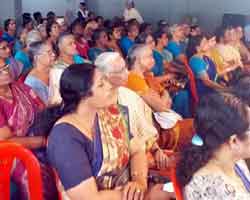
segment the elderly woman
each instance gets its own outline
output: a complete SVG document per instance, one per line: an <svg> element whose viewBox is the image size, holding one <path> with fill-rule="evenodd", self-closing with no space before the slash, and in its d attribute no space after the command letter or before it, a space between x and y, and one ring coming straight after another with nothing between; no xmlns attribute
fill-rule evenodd
<svg viewBox="0 0 250 200"><path fill-rule="evenodd" d="M49 104L56 104L61 102L61 96L59 91L60 81L61 76L64 70L70 65L75 63L80 64L86 61L76 53L78 53L76 48L74 36L71 34L64 34L59 37L58 42L59 55L56 61L50 71L49 84Z"/></svg>
<svg viewBox="0 0 250 200"><path fill-rule="evenodd" d="M249 158L250 154L248 150L250 143L249 128L250 124L249 111L249 107L241 102L238 98L229 93L212 93L201 98L196 114L195 122L197 131L200 138L200 142L189 145L182 153L182 157L177 168L177 176L179 183L183 188L183 195L185 200L190 200L227 199L233 199L237 200L250 198L249 175L248 169L243 159Z"/></svg>
<svg viewBox="0 0 250 200"><path fill-rule="evenodd" d="M118 89L118 103L124 106L128 106L130 126L133 135L140 138L143 142L147 151L152 152L156 159L156 163L158 168L164 168L168 167L169 161L164 153L162 152L157 143L158 133L154 125L152 115L152 110L144 101L140 96L131 90L124 87L127 81L128 75L125 62L123 58L116 52L106 52L97 57L95 63L99 70L105 74L109 81L115 89Z"/></svg>
<svg viewBox="0 0 250 200"><path fill-rule="evenodd" d="M49 80L49 76L50 68L51 68L53 64L55 59L55 55L54 53L51 45L43 43L44 42L35 42L30 45L29 53L30 57L33 62L33 67L29 74L28 75L25 80L25 84L30 86L33 90L38 95L45 105L48 105L48 96Z"/></svg>
<svg viewBox="0 0 250 200"><path fill-rule="evenodd" d="M31 31L27 33L26 29L22 29L23 33L21 34L22 36L22 41L21 39L22 44L22 48L16 52L15 57L15 59L23 64L23 67L22 74L25 75L30 71L32 67L32 63L30 59L28 54L29 46L32 43L37 41L41 41L42 39L40 34L41 33L35 30Z"/></svg>
<svg viewBox="0 0 250 200"><path fill-rule="evenodd" d="M19 82L15 82L15 77L9 64L6 64L5 59L10 56L10 50L6 41L0 41L0 140L7 141L15 142L20 144L28 148L33 149L37 149L46 146L46 138L41 136L37 137L27 137L28 131L35 117L36 112L43 108L43 104L33 91L27 86ZM23 165L19 162L15 162L15 166L13 168L13 178L16 183L20 186L21 190L20 199L27 199L27 181L25 177L25 171Z"/></svg>
<svg viewBox="0 0 250 200"><path fill-rule="evenodd" d="M141 149L139 140L131 135L128 123L128 113L126 108L117 104L117 94L113 88L103 75L90 64L73 64L64 71L61 78L60 89L63 103L47 110L42 114L44 122L44 132L50 132L48 143L48 155L50 162L57 172L62 186L63 196L73 200L81 199L83 200L91 198L96 199L119 200L123 199L134 200L139 200L144 198L147 190L147 164L145 152ZM75 157L69 161L68 157ZM149 192L146 196L151 196Z"/></svg>

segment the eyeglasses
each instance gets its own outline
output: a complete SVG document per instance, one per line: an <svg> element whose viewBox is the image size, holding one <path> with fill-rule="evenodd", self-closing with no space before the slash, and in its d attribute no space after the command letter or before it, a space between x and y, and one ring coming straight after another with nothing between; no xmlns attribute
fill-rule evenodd
<svg viewBox="0 0 250 200"><path fill-rule="evenodd" d="M8 64L4 65L4 66L0 68L0 73L2 73L8 70L9 68L9 64Z"/></svg>
<svg viewBox="0 0 250 200"><path fill-rule="evenodd" d="M6 45L7 46L0 47L0 50L4 50L4 51L10 48Z"/></svg>

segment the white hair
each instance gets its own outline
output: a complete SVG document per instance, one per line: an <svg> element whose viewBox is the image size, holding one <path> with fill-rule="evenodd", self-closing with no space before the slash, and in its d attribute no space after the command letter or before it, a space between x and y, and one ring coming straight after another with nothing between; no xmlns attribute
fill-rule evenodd
<svg viewBox="0 0 250 200"><path fill-rule="evenodd" d="M108 73L113 71L112 66L113 68L113 61L121 56L120 55L120 54L116 52L105 52L101 54L96 58L94 65L95 63L95 65L100 71L104 73Z"/></svg>

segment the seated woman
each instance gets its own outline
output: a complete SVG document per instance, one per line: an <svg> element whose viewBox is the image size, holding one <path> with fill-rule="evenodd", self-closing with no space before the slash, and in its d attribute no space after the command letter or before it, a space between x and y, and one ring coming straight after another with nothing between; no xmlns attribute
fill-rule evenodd
<svg viewBox="0 0 250 200"><path fill-rule="evenodd" d="M230 42L234 40L235 34L234 30L232 27L228 27L226 28L222 28L218 29L216 37L217 37L217 42L216 49L222 59L223 63L217 70L220 76L227 75L226 79L230 80L231 77L229 76L233 71L243 68L243 64L242 62L240 53L238 49L234 47Z"/></svg>
<svg viewBox="0 0 250 200"><path fill-rule="evenodd" d="M109 34L109 40L108 47L114 51L117 52L121 55L123 55L122 52L122 51L119 45L119 41L121 38L122 37L123 25L121 22L113 22L113 24L111 26L111 32Z"/></svg>
<svg viewBox="0 0 250 200"><path fill-rule="evenodd" d="M208 40L206 37L202 36L196 36L191 39L189 43L189 50L194 52L191 53L192 56L189 62L196 79L196 82L197 92L199 96L200 97L207 93L211 92L213 90L221 90L225 88L221 85L215 82L216 78L216 68L214 62L208 57L210 50L212 47L214 43L214 38L212 38Z"/></svg>
<svg viewBox="0 0 250 200"><path fill-rule="evenodd" d="M93 62L95 61L96 57L102 53L107 51L111 51L108 46L108 37L107 33L105 29L98 29L96 30L95 30L92 37L92 41L94 42L94 47L90 48L88 51L88 58Z"/></svg>
<svg viewBox="0 0 250 200"><path fill-rule="evenodd" d="M52 66L55 60L55 55L53 51L52 47L50 44L46 44L42 42L35 42L30 45L29 54L30 57L33 62L33 67L32 69L28 75L25 80L25 84L31 87L33 90L40 98L43 101L44 105L48 105L48 96L49 96L48 92L49 86L48 88L49 82L49 75L50 69Z"/></svg>
<svg viewBox="0 0 250 200"><path fill-rule="evenodd" d="M137 37L136 42L138 43L145 44L149 46L153 52L153 55L155 63L154 67L152 69L145 72L145 77L149 85L150 83L154 85L158 84L154 82L159 82L162 86L161 87L164 91L165 83L173 81L175 75L167 73L166 68L166 66L164 65L162 60L159 60L159 53L154 50L155 48L155 43L154 39L150 34L142 33ZM188 91L184 90L183 91L183 88L177 92L175 90L172 94L173 100L173 109L184 117L187 118L191 116L189 101L189 96Z"/></svg>
<svg viewBox="0 0 250 200"><path fill-rule="evenodd" d="M57 50L57 43L61 32L60 27L60 25L54 20L48 20L47 24L46 25L47 41L50 45L51 44L55 52L58 53Z"/></svg>
<svg viewBox="0 0 250 200"><path fill-rule="evenodd" d="M22 74L27 74L30 69L31 69L32 65L32 64L30 60L28 55L27 38L27 30L25 29L23 29L20 35L21 48L18 50L17 46L16 49L17 47L16 52L14 58L18 61L22 63L23 65L23 69Z"/></svg>
<svg viewBox="0 0 250 200"><path fill-rule="evenodd" d="M130 89L134 91L141 96L144 101L149 105L154 113L156 119L164 119L162 123L158 120L160 126L161 124L162 129L167 130L174 128L178 121L186 121L181 119L182 117L170 109L171 107L172 101L168 93L158 80L155 80L154 76L146 75L145 76L145 72L149 72L154 64L154 61L152 53L152 49L147 45L136 45L131 49L127 59L128 66L130 70L128 77L127 86ZM189 135L185 139L187 143L192 135L192 128L184 134L182 130L178 131L178 133L174 132L173 135L176 142L176 136L180 136ZM187 126L192 127L192 121L191 124ZM168 149L173 149L173 145ZM182 142L182 139L178 140ZM164 143L162 146L166 146Z"/></svg>
<svg viewBox="0 0 250 200"><path fill-rule="evenodd" d="M115 91L103 75L90 64L73 64L64 71L61 78L60 89L63 103L47 110L41 115L44 123L44 132L50 132L48 143L48 157L52 166L56 169L62 185L63 197L74 200L82 199L83 200L91 198L96 199L118 200L125 199L138 200L143 199L147 191L147 164L145 152L141 149L139 141L131 136L128 121L128 113L126 108L117 104L117 95ZM145 196L152 200L150 192ZM68 157L75 157L68 163ZM129 174L129 170L131 175L131 180Z"/></svg>
<svg viewBox="0 0 250 200"><path fill-rule="evenodd" d="M250 198L249 175L249 171L243 159L246 159L250 157L249 148L250 139L249 132L250 121L249 116L249 109L247 105L241 102L241 100L229 93L210 93L210 94L202 97L197 108L195 120L196 128L200 141L199 143L196 142L186 147L177 166L177 178L180 184L183 188L183 195L185 200L193 200L224 199L226 200L233 199L237 200Z"/></svg>
<svg viewBox="0 0 250 200"><path fill-rule="evenodd" d="M86 59L88 58L88 52L89 48L88 41L83 37L84 35L84 26L81 20L77 19L70 25L71 33L74 35L75 39L76 48L80 56Z"/></svg>
<svg viewBox="0 0 250 200"><path fill-rule="evenodd" d="M128 54L129 49L135 44L135 40L139 33L139 25L131 20L130 22L129 20L127 27L126 26L127 35L122 37L119 43L120 46L122 50L124 56L125 58Z"/></svg>
<svg viewBox="0 0 250 200"><path fill-rule="evenodd" d="M171 108L172 102L172 101L168 93L164 88L160 87L160 92L155 90L155 87L154 89L150 88L150 87L146 81L145 76L144 76L146 71L147 72L151 70L155 63L154 61L152 48L151 48L147 45L135 45L129 52L127 59L128 66L130 71L129 73L127 87L132 90L138 93L144 100L154 111L159 112L163 112Z"/></svg>
<svg viewBox="0 0 250 200"><path fill-rule="evenodd" d="M46 146L46 138L41 136L37 137L27 137L28 131L35 117L36 112L44 108L43 104L33 91L27 86L20 82L15 82L15 74L13 74L10 68L10 65L5 63L5 59L10 55L10 50L6 41L0 41L0 107L0 140L7 141L15 142L20 144L30 149L37 149ZM17 161L14 165L12 175L15 182L19 185L21 189L21 193L19 199L27 199L27 179L23 177L25 177L25 171L24 167L21 163Z"/></svg>

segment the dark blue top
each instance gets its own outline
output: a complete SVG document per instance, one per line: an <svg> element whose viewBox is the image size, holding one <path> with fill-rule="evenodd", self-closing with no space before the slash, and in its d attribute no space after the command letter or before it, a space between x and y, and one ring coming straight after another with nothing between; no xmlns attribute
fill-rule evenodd
<svg viewBox="0 0 250 200"><path fill-rule="evenodd" d="M190 59L190 66L193 72L196 79L196 84L198 95L201 96L210 92L214 90L213 89L206 86L200 78L205 74L207 74L208 75L210 80L213 81L215 81L216 75L216 69L214 64L212 60L206 56L202 57L194 56Z"/></svg>
<svg viewBox="0 0 250 200"><path fill-rule="evenodd" d="M49 161L53 168L55 168L64 187L66 191L67 190L74 187L78 185L83 181L93 176L91 164L94 152L93 142L89 139L76 128L68 123L62 123L57 125L53 128L49 137L48 144L47 153Z"/></svg>
<svg viewBox="0 0 250 200"><path fill-rule="evenodd" d="M128 54L129 49L135 44L134 41L133 41L126 36L122 37L122 38L119 43L120 45L120 47L124 55L125 56L129 55Z"/></svg>
<svg viewBox="0 0 250 200"><path fill-rule="evenodd" d="M9 43L14 43L15 39L16 38L10 35L6 32L4 32L2 36L2 39L8 42Z"/></svg>

